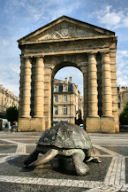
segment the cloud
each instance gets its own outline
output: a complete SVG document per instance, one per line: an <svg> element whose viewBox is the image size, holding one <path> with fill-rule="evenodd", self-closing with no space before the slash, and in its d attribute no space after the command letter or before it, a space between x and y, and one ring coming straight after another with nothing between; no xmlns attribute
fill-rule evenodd
<svg viewBox="0 0 128 192"><path fill-rule="evenodd" d="M62 2L61 0L61 4L59 0L58 2L57 9L52 9L50 14L51 16L51 18L52 20L60 16L65 15L69 15L77 10L80 6L81 5L79 1L72 1L72 3L69 3L69 0L67 0L64 2L66 2L65 5L63 0Z"/></svg>
<svg viewBox="0 0 128 192"><path fill-rule="evenodd" d="M20 68L17 61L16 61L12 59L11 61L7 60L9 62L7 63L0 63L0 68L1 72L0 79L0 84L4 85L2 86L5 87L7 89L8 89L14 93L14 94L18 96L19 94L19 76Z"/></svg>
<svg viewBox="0 0 128 192"><path fill-rule="evenodd" d="M121 86L128 86L128 51L126 50L119 50L121 51L117 51L117 84Z"/></svg>
<svg viewBox="0 0 128 192"><path fill-rule="evenodd" d="M71 13L76 11L79 7L81 5L79 1L67 0L46 0L37 0L39 1L31 0L21 0L23 1L15 0L8 0L8 5L7 3L8 9L6 10L6 14L10 13L10 11L12 15L16 15L15 14L18 10L23 12L27 15L27 19L34 20L34 21L45 20L46 22L52 19L54 19L62 15L67 14L65 15L71 14ZM25 17L25 15L22 16Z"/></svg>
<svg viewBox="0 0 128 192"><path fill-rule="evenodd" d="M95 15L99 22L100 23L104 25L108 28L112 28L114 29L124 27L128 27L128 8L124 8L123 10L116 9L116 10L111 7L113 6L108 5L106 6L104 6L106 7L101 9L103 10L97 11L94 13L93 12L93 16Z"/></svg>
<svg viewBox="0 0 128 192"><path fill-rule="evenodd" d="M9 41L5 39L2 40L2 45L5 47L9 45Z"/></svg>

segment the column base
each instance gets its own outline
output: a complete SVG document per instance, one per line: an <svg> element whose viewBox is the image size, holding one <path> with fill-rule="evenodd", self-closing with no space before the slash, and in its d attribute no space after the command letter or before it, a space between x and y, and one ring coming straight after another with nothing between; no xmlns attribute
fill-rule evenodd
<svg viewBox="0 0 128 192"><path fill-rule="evenodd" d="M101 120L101 132L106 133L115 133L115 122L114 117L112 117L102 116L100 122Z"/></svg>
<svg viewBox="0 0 128 192"><path fill-rule="evenodd" d="M31 125L31 118L28 118L24 117L26 118L22 117L18 119L18 132L20 132L29 131L31 128L30 129Z"/></svg>
<svg viewBox="0 0 128 192"><path fill-rule="evenodd" d="M31 119L31 130L36 131L40 131L38 132L42 131L40 132L45 131L45 125L44 118L40 117L35 117Z"/></svg>
<svg viewBox="0 0 128 192"><path fill-rule="evenodd" d="M45 123L43 118L19 118L18 121L18 131L21 132L30 132L28 131L33 132L40 132L45 131Z"/></svg>
<svg viewBox="0 0 128 192"><path fill-rule="evenodd" d="M51 128L51 117L47 116L44 117L45 125L45 129L47 130Z"/></svg>
<svg viewBox="0 0 128 192"><path fill-rule="evenodd" d="M89 132L100 132L100 117L98 116L94 117L90 116L86 118L86 131Z"/></svg>
<svg viewBox="0 0 128 192"><path fill-rule="evenodd" d="M115 127L116 125L116 121L115 123L114 117L110 117L104 116L102 117L87 117L86 120L86 131L91 133L92 132L97 133L95 132L104 133L115 133L116 131Z"/></svg>

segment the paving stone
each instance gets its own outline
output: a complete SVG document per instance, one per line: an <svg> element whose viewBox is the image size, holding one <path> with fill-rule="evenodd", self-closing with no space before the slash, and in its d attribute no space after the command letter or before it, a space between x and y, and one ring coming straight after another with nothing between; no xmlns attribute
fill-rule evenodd
<svg viewBox="0 0 128 192"><path fill-rule="evenodd" d="M98 190L104 192L117 192L128 192L128 149L127 145L128 141L128 135L114 135L92 134L92 136L96 142L95 145L99 147L98 152L102 157L102 163L98 164L92 162L88 163L90 170L89 174L85 176L78 176L73 173L75 172L68 172L50 168L52 167L47 163L47 167L39 169L23 169L23 162L26 156L27 155L20 155L19 157L17 151L21 154L30 153L36 147L30 144L37 141L41 134L42 133L3 133L0 135L2 139L6 139L1 144L2 148L0 148L0 157L3 161L1 159L0 168L0 192L18 192L37 192L35 191L43 192L48 191L46 192L54 191L60 192L65 192L72 191L77 192L91 191L92 190L98 192ZM116 160L112 167L110 165L111 161L111 157L116 158ZM106 173L108 173L108 182L105 183ZM18 143L18 147L14 144L10 141ZM5 158L8 154L8 161L7 163ZM109 178L113 180L114 181L109 182ZM6 142L7 139L10 143ZM126 173L126 178L124 177ZM15 147L15 150L12 148ZM125 156L118 156L123 155Z"/></svg>
<svg viewBox="0 0 128 192"><path fill-rule="evenodd" d="M123 147L121 146L102 146L112 151L119 153L119 154L124 156L128 156L128 147L124 146Z"/></svg>
<svg viewBox="0 0 128 192"><path fill-rule="evenodd" d="M26 146L26 153L30 153L35 149L36 145L30 145Z"/></svg>
<svg viewBox="0 0 128 192"><path fill-rule="evenodd" d="M0 144L4 144L6 145L13 144L2 140L0 140Z"/></svg>
<svg viewBox="0 0 128 192"><path fill-rule="evenodd" d="M92 162L88 163L90 170L89 174L85 176L80 176L74 175L74 171L73 173L69 172L62 172L59 170L55 170L46 168L38 169L37 168L33 170L29 169L22 169L24 160L27 157L25 156L21 156L1 164L0 167L0 175L12 175L16 176L37 177L47 178L68 179L85 180L92 181L103 181L109 166L111 161L111 158L102 158L102 163L94 163Z"/></svg>
<svg viewBox="0 0 128 192"><path fill-rule="evenodd" d="M55 192L77 192L85 190L84 191L88 190L85 188L69 187L52 186L34 185L30 184L28 185L24 184L8 183L0 182L0 192L13 192L11 191L16 192L52 192L50 191Z"/></svg>
<svg viewBox="0 0 128 192"><path fill-rule="evenodd" d="M15 153L16 151L17 146L15 145L10 145L12 146L8 145L3 145L5 146L0 146L0 153Z"/></svg>

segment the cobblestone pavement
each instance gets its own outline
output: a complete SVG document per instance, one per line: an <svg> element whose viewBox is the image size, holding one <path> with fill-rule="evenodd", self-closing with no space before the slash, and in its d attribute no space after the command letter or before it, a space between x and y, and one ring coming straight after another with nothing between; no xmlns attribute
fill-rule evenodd
<svg viewBox="0 0 128 192"><path fill-rule="evenodd" d="M40 169L28 170L23 170L23 162L25 158L35 147L36 143L40 137L40 133L18 133L0 132L0 192L18 192L48 192L52 191L63 192L98 192L115 192L128 191L128 134L111 135L103 134L90 134L93 144L96 149L97 156L101 157L102 163L99 164L95 163L87 163L90 169L90 173L86 176L77 176L71 173L62 172L57 170L53 170L49 165L46 167Z"/></svg>

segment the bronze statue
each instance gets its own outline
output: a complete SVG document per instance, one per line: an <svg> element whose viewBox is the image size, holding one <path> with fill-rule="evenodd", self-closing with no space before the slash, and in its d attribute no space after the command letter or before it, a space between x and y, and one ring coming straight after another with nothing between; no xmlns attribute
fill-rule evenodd
<svg viewBox="0 0 128 192"><path fill-rule="evenodd" d="M79 126L68 123L61 122L57 124L55 125L57 126L50 127L52 128L48 130L43 133L39 140L36 148L29 156L24 162L24 166L26 167L33 166L37 166L48 162L58 155L67 156L72 156L73 161L77 175L86 175L86 174L89 170L88 165L87 167L86 161L96 160L96 162L100 162L99 158L94 156L93 158L91 155L91 151L92 153L93 147L91 141L87 133L81 128ZM44 154L41 160L37 160L39 152Z"/></svg>

